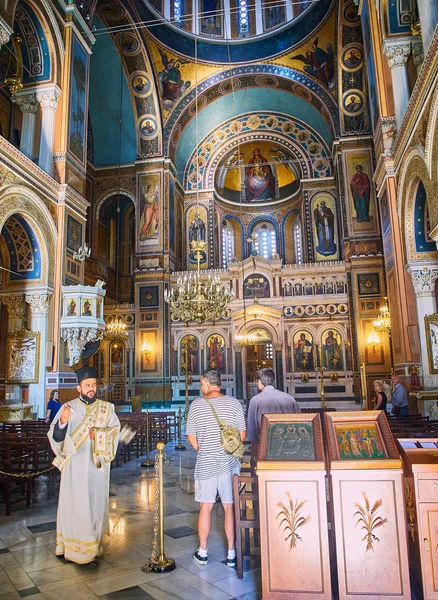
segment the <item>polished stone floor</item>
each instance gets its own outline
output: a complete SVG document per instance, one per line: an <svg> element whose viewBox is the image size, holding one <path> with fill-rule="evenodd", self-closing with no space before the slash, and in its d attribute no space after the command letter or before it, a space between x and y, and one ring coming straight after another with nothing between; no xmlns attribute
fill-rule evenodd
<svg viewBox="0 0 438 600"><path fill-rule="evenodd" d="M98 558L97 565L81 566L69 563L55 556L56 499L39 501L29 509L14 507L11 517L0 516L0 600L9 600L21 598L57 600L126 599L148 599L229 600L233 598L241 600L258 600L261 596L260 569L247 564L243 579L239 580L235 571L224 564L226 556L226 543L222 528L222 507L217 503L214 508L212 532L209 543L209 562L207 566L199 566L193 559L193 553L197 546L196 524L198 507L192 496L183 495L166 471L165 480L165 554L176 561L177 568L173 572L165 574L145 573L140 569L147 561L151 551L155 494L154 469L140 468L141 459L135 459L111 472L110 512L111 535L102 558ZM167 444L166 451L179 484L187 491L192 490L195 454L192 449L177 453L173 448L174 444Z"/></svg>

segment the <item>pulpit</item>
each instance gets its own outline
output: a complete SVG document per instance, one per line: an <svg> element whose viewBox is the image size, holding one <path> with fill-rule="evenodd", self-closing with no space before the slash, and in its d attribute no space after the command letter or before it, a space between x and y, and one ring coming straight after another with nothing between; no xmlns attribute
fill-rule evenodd
<svg viewBox="0 0 438 600"><path fill-rule="evenodd" d="M386 417L383 411L330 412L325 414L325 426L327 439L333 518L332 525L335 535L340 600L351 598L366 598L370 600L380 600L387 598L411 599L406 528L406 516L403 493L403 476L401 459Z"/></svg>
<svg viewBox="0 0 438 600"><path fill-rule="evenodd" d="M323 448L320 414L265 414L262 418L261 430L258 451L257 473L259 484L259 501L262 579L262 600L278 599L287 600L312 599L331 600L332 596L331 588L325 477L326 473Z"/></svg>
<svg viewBox="0 0 438 600"><path fill-rule="evenodd" d="M403 462L403 469L405 477L405 503L408 522L408 542L411 566L415 577L422 585L424 600L438 600L438 594L438 522L438 439L434 438L417 440L410 438L397 440Z"/></svg>

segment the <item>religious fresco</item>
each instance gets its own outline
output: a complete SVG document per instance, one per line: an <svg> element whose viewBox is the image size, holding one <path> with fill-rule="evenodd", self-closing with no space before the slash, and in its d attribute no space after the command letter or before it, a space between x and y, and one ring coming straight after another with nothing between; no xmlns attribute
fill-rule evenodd
<svg viewBox="0 0 438 600"><path fill-rule="evenodd" d="M226 348L225 339L219 334L211 334L207 340L207 368L219 370L223 374L227 373L226 356Z"/></svg>
<svg viewBox="0 0 438 600"><path fill-rule="evenodd" d="M375 215L375 187L372 182L373 169L371 159L371 155L369 150L364 150L360 151L347 151L343 153L343 159L346 167L345 172L346 181L349 199L347 212L349 217L349 226L350 234L372 233L378 231L378 225Z"/></svg>
<svg viewBox="0 0 438 600"><path fill-rule="evenodd" d="M182 58L177 59L170 57L159 46L159 50L161 57L161 69L158 73L158 78L160 89L161 98L164 106L167 110L171 109L175 103L190 86L191 82L188 80L182 80L181 68L185 65L190 64L189 60Z"/></svg>
<svg viewBox="0 0 438 600"><path fill-rule="evenodd" d="M69 151L83 164L85 160L86 123L85 116L87 113L87 96L88 74L88 54L75 36L73 38L71 70L70 115L69 132Z"/></svg>
<svg viewBox="0 0 438 600"><path fill-rule="evenodd" d="M162 215L161 208L161 178L160 173L150 173L139 176L139 196L137 221L138 223L138 233L137 246L140 248L156 248L160 246L160 232Z"/></svg>
<svg viewBox="0 0 438 600"><path fill-rule="evenodd" d="M249 299L256 298L270 298L270 287L268 279L264 276L255 274L250 276L245 279L243 289L244 296Z"/></svg>
<svg viewBox="0 0 438 600"><path fill-rule="evenodd" d="M316 261L325 260L338 260L339 256L339 250L337 242L338 235L336 215L337 214L335 200L332 195L325 193L319 193L312 197L312 210L314 239L315 257Z"/></svg>
<svg viewBox="0 0 438 600"><path fill-rule="evenodd" d="M77 299L71 298L68 302L66 306L66 316L76 316Z"/></svg>
<svg viewBox="0 0 438 600"><path fill-rule="evenodd" d="M200 375L200 354L199 341L197 337L193 335L186 335L181 339L180 346L181 375L187 373L193 375Z"/></svg>
<svg viewBox="0 0 438 600"><path fill-rule="evenodd" d="M357 460L384 459L388 457L377 425L373 423L365 424L335 424L335 429L339 451L340 460Z"/></svg>
<svg viewBox="0 0 438 600"><path fill-rule="evenodd" d="M276 0L263 0L263 25L264 31L268 31L276 28L280 26L286 22L286 14L285 5L282 3L280 3Z"/></svg>
<svg viewBox="0 0 438 600"><path fill-rule="evenodd" d="M141 47L140 42L136 35L128 32L120 33L116 38L116 43L118 47L122 52L124 54L128 55L132 55L136 54L141 51Z"/></svg>
<svg viewBox="0 0 438 600"><path fill-rule="evenodd" d="M151 114L145 114L138 118L137 124L138 134L144 139L148 140L157 137L158 133L158 128L157 121L155 116Z"/></svg>
<svg viewBox="0 0 438 600"><path fill-rule="evenodd" d="M92 311L92 300L85 298L82 302L82 316L93 316Z"/></svg>
<svg viewBox="0 0 438 600"><path fill-rule="evenodd" d="M380 281L378 273L362 273L358 274L357 273L358 292L360 296L373 296L380 295Z"/></svg>
<svg viewBox="0 0 438 600"><path fill-rule="evenodd" d="M314 347L313 336L307 331L299 331L294 334L293 341L293 357L294 355L293 366L294 372L303 372L312 371L315 369L314 360Z"/></svg>
<svg viewBox="0 0 438 600"><path fill-rule="evenodd" d="M82 244L82 224L70 215L67 215L67 228L66 243L66 247L73 252L77 252Z"/></svg>
<svg viewBox="0 0 438 600"><path fill-rule="evenodd" d="M111 344L110 349L110 376L123 376L124 368L124 346L120 341L116 341Z"/></svg>
<svg viewBox="0 0 438 600"><path fill-rule="evenodd" d="M151 80L149 75L144 71L134 71L130 76L130 89L134 95L142 98L147 96L152 93L153 89L153 84Z"/></svg>
<svg viewBox="0 0 438 600"><path fill-rule="evenodd" d="M296 161L295 157L285 149L274 143L262 140L255 142L248 142L240 144L238 149L232 149L224 158L216 171L216 190L221 197L236 202L256 203L285 198L295 193L299 188L299 176L294 165ZM248 127L258 128L261 123L259 117L248 117ZM279 120L272 117L268 117L265 124L268 128L276 126ZM202 167L205 161L200 156ZM321 148L315 141L313 146ZM308 134L303 129L302 134ZM239 126L236 121L235 126Z"/></svg>
<svg viewBox="0 0 438 600"><path fill-rule="evenodd" d="M343 362L343 349L342 338L339 332L333 329L328 329L322 334L321 339L322 347L321 349L323 366L328 370L343 370L344 367Z"/></svg>
<svg viewBox="0 0 438 600"><path fill-rule="evenodd" d="M290 56L290 59L294 61L299 61L305 64L303 68L305 72L312 76L325 85L328 89L333 90L335 85L334 80L334 67L335 57L333 47L333 43L327 43L324 48L319 46L319 37L316 37L313 41L310 48L305 55L301 54L294 54Z"/></svg>
<svg viewBox="0 0 438 600"><path fill-rule="evenodd" d="M361 17L362 30L367 69L369 98L369 104L370 108L373 131L377 126L380 113L379 108L379 92L377 82L377 77L375 63L374 50L373 46L369 7L368 0L365 0L362 5L360 19Z"/></svg>
<svg viewBox="0 0 438 600"><path fill-rule="evenodd" d="M197 268L197 258L194 253L191 242L201 241L208 242L207 237L207 212L205 207L201 205L197 206L195 205L189 209L186 215L187 247L187 261L189 269ZM201 257L200 264L204 269L208 263L207 251L208 245L207 242L206 251L201 251Z"/></svg>
<svg viewBox="0 0 438 600"><path fill-rule="evenodd" d="M199 6L199 14L201 15L200 22L200 30L202 34L214 37L223 37L223 9L221 0L198 0Z"/></svg>
<svg viewBox="0 0 438 600"><path fill-rule="evenodd" d="M175 225L176 227L175 218L175 183L171 177L169 180L169 246L171 251L175 251Z"/></svg>
<svg viewBox="0 0 438 600"><path fill-rule="evenodd" d="M265 460L315 460L315 455L312 423L295 421L290 423L285 422L279 423L269 423L267 451Z"/></svg>
<svg viewBox="0 0 438 600"><path fill-rule="evenodd" d="M139 289L139 308L159 308L159 286L140 286Z"/></svg>

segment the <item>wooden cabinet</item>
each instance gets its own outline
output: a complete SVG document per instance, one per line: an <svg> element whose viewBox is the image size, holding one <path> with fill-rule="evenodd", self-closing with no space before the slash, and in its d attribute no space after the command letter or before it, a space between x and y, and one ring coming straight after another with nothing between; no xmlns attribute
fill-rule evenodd
<svg viewBox="0 0 438 600"><path fill-rule="evenodd" d="M438 600L438 504L434 502L420 502L418 509L418 528L420 552L422 567L424 600Z"/></svg>

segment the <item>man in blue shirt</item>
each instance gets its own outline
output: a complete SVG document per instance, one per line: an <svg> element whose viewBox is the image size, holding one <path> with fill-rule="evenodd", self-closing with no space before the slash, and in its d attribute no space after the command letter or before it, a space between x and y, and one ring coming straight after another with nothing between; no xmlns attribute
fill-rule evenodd
<svg viewBox="0 0 438 600"><path fill-rule="evenodd" d="M398 416L408 416L409 412L407 394L406 390L401 383L400 377L396 375L392 375L392 381L394 385L394 390L392 394L392 413Z"/></svg>

